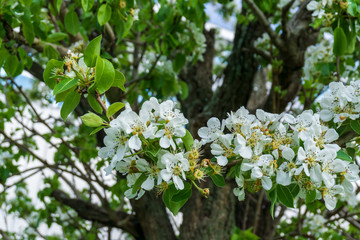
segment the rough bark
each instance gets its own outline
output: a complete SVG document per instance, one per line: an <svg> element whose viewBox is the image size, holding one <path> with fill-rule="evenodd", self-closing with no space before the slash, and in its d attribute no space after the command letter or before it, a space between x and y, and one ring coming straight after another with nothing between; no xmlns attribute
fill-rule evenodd
<svg viewBox="0 0 360 240"><path fill-rule="evenodd" d="M258 63L255 58L253 53L249 50L252 46L253 41L261 35L262 31L257 22L253 22L246 25L237 25L236 29L233 49L228 61L228 64L224 72L224 77L222 86L215 92L210 103L206 106L205 111L208 116L215 116L221 118L225 118L227 112L236 110L241 106L246 106L251 94L253 79L258 67Z"/></svg>
<svg viewBox="0 0 360 240"><path fill-rule="evenodd" d="M181 101L182 109L186 117L191 120L187 127L193 136L197 138L197 130L202 126L201 124L207 121L207 116L203 114L204 108L208 103L211 99L213 94L212 87L213 82L212 77L212 73L213 61L215 54L215 50L214 46L215 42L215 30L213 29L209 31L204 30L204 34L206 38L206 50L203 56L204 61L199 61L194 65L189 65L183 69L179 76L179 78L187 83L189 90L189 96L183 101Z"/></svg>
<svg viewBox="0 0 360 240"><path fill-rule="evenodd" d="M312 19L311 13L306 8L309 0L302 3L299 7L299 9L296 13L283 28L285 33L281 36L287 48L279 49L279 59L282 60L282 70L278 73L273 73L277 75L276 82L273 81L271 92L264 107L265 110L279 113L284 111L289 102L293 101L298 94L301 87L302 68L304 65L304 53L309 46L315 44L318 36L318 31L310 26ZM280 87L281 91L286 91L285 97L280 97L281 94L275 91L276 86Z"/></svg>
<svg viewBox="0 0 360 240"><path fill-rule="evenodd" d="M144 239L149 240L175 240L176 238L171 224L164 204L162 201L161 197L157 197L154 192L147 192L143 197L138 200L132 200L131 204L144 233Z"/></svg>
<svg viewBox="0 0 360 240"><path fill-rule="evenodd" d="M183 102L183 110L190 121L190 128L194 134L200 126L204 126L209 117L216 116L221 118L225 117L227 112L236 110L241 106L246 105L249 99L252 87L253 78L257 70L258 64L254 54L248 51L254 41L262 32L257 23L253 22L248 25L237 25L233 50L229 58L228 65L224 73L224 78L222 86L210 97L209 92L211 93L212 78L211 74L205 74L212 72L212 57L209 61L209 55L213 54L213 42L211 35L207 35L207 54L204 55L204 61L208 61L211 63L201 63L188 70L186 76L182 76L183 79L188 79L189 89L189 100ZM237 213L235 207L238 202L233 193L234 182L230 181L225 188L215 187L209 179L201 186L210 188L209 198L203 198L197 191L193 191L193 195L183 209L183 223L180 230L180 239L230 239L233 229L236 224Z"/></svg>

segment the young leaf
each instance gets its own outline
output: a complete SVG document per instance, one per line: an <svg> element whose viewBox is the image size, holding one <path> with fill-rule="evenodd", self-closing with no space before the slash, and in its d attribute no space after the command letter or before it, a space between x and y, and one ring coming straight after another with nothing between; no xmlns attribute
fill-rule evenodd
<svg viewBox="0 0 360 240"><path fill-rule="evenodd" d="M66 38L68 38L68 35L65 33L59 32L55 32L57 33L53 33L47 36L47 41L49 42L53 42L55 43L60 41Z"/></svg>
<svg viewBox="0 0 360 240"><path fill-rule="evenodd" d="M98 11L97 17L98 21L101 26L108 22L110 20L111 16L111 8L108 4L104 4L102 5L101 5Z"/></svg>
<svg viewBox="0 0 360 240"><path fill-rule="evenodd" d="M277 196L280 202L287 207L294 208L294 199L291 193L287 187L279 184L276 188Z"/></svg>
<svg viewBox="0 0 360 240"><path fill-rule="evenodd" d="M34 41L35 35L33 25L30 20L30 19L22 22L23 28L22 27L24 35L24 36L29 45L31 46Z"/></svg>
<svg viewBox="0 0 360 240"><path fill-rule="evenodd" d="M345 153L344 151L340 150L337 152L337 158L343 160L350 162L354 162L353 161L350 156Z"/></svg>
<svg viewBox="0 0 360 240"><path fill-rule="evenodd" d="M110 105L106 114L106 115L108 118L109 120L111 116L117 112L122 108L126 105L125 104L121 102L116 102Z"/></svg>
<svg viewBox="0 0 360 240"><path fill-rule="evenodd" d="M93 39L88 45L84 52L84 60L85 64L89 67L94 67L96 64L96 60L99 55L100 55L101 43L102 35L99 35L99 36Z"/></svg>
<svg viewBox="0 0 360 240"><path fill-rule="evenodd" d="M65 16L64 23L65 23L65 27L68 32L74 36L80 31L80 24L79 19L75 11L68 11Z"/></svg>
<svg viewBox="0 0 360 240"><path fill-rule="evenodd" d="M94 0L81 0L82 7L84 11L84 12L88 12L92 8L94 4Z"/></svg>
<svg viewBox="0 0 360 240"><path fill-rule="evenodd" d="M188 85L183 81L179 81L179 84L181 88L180 92L180 96L181 100L185 100L188 96L189 94Z"/></svg>
<svg viewBox="0 0 360 240"><path fill-rule="evenodd" d="M106 91L111 87L114 81L115 75L115 71L113 67L112 63L107 60L100 57L98 57L96 62L96 66L95 81L96 87L100 94L104 93Z"/></svg>
<svg viewBox="0 0 360 240"><path fill-rule="evenodd" d="M95 99L93 95L89 94L88 95L87 99L89 103L89 104L94 111L100 114L104 111L103 110L101 106L97 100Z"/></svg>
<svg viewBox="0 0 360 240"><path fill-rule="evenodd" d="M76 108L80 101L81 97L81 96L78 92L74 91L68 94L65 99L62 107L60 113L61 117L65 120L72 111Z"/></svg>
<svg viewBox="0 0 360 240"><path fill-rule="evenodd" d="M310 191L307 191L306 193L306 197L305 201L306 203L310 203L314 201L316 197L316 191L314 190Z"/></svg>
<svg viewBox="0 0 360 240"><path fill-rule="evenodd" d="M78 80L77 78L72 79L70 78L63 80L55 86L54 91L53 89L53 94L56 95L67 90L71 88L77 84Z"/></svg>
<svg viewBox="0 0 360 240"><path fill-rule="evenodd" d="M191 151L192 149L193 143L194 141L192 136L190 132L186 129L186 135L183 137L182 138L185 148L187 151Z"/></svg>
<svg viewBox="0 0 360 240"><path fill-rule="evenodd" d="M357 133L360 135L360 125L359 121L355 120L351 120L350 123L351 128Z"/></svg>
<svg viewBox="0 0 360 240"><path fill-rule="evenodd" d="M177 214L181 208L187 201L188 199L179 200L179 196L174 199L180 201L173 201L173 196L177 195L177 194L181 191L176 189L174 184L172 184L164 191L163 196L163 200L167 208L175 215L177 215ZM191 184L184 182L184 189L188 189L191 188Z"/></svg>
<svg viewBox="0 0 360 240"><path fill-rule="evenodd" d="M179 191L179 192L172 197L171 201L176 202L180 202L184 200L186 200L190 198L192 194L192 185L188 183L185 183L184 185L184 189Z"/></svg>
<svg viewBox="0 0 360 240"><path fill-rule="evenodd" d="M276 189L274 189L268 193L268 198L271 202L270 213L273 219L274 219L274 209L277 199L277 193Z"/></svg>
<svg viewBox="0 0 360 240"><path fill-rule="evenodd" d="M147 179L147 175L144 173L143 172L135 182L133 186L132 187L132 194L135 194L140 188L143 182Z"/></svg>
<svg viewBox="0 0 360 240"><path fill-rule="evenodd" d="M294 183L295 184L290 184L288 187L294 199L296 196L297 196L300 190L300 189L299 185Z"/></svg>
<svg viewBox="0 0 360 240"><path fill-rule="evenodd" d="M102 126L105 122L101 117L91 112L88 113L80 117L84 124L89 127L97 127Z"/></svg>
<svg viewBox="0 0 360 240"><path fill-rule="evenodd" d="M342 28L338 26L334 31L334 38L333 51L336 56L339 56L344 55L347 49L347 39L343 29Z"/></svg>
<svg viewBox="0 0 360 240"><path fill-rule="evenodd" d="M100 126L95 129L89 134L90 136L98 132L107 126Z"/></svg>
<svg viewBox="0 0 360 240"><path fill-rule="evenodd" d="M117 87L121 89L121 90L125 92L126 90L124 86L124 84L126 80L124 74L117 70L115 70L115 76L114 81L112 87Z"/></svg>
<svg viewBox="0 0 360 240"><path fill-rule="evenodd" d="M172 63L173 69L175 72L179 72L185 64L186 62L186 58L184 54L178 53L175 57Z"/></svg>
<svg viewBox="0 0 360 240"><path fill-rule="evenodd" d="M47 64L45 69L43 73L43 78L48 87L52 89L55 87L56 83L57 83L55 78L53 76L55 71L59 69L63 70L64 63L63 61L59 61L54 59L51 59Z"/></svg>
<svg viewBox="0 0 360 240"><path fill-rule="evenodd" d="M219 187L224 187L226 184L224 179L222 175L216 174L212 175L210 175L211 178L215 185Z"/></svg>
<svg viewBox="0 0 360 240"><path fill-rule="evenodd" d="M8 56L4 65L4 69L6 73L10 76L15 77L20 74L22 73L23 69L23 64L19 62L18 57L14 55L9 55L11 56Z"/></svg>

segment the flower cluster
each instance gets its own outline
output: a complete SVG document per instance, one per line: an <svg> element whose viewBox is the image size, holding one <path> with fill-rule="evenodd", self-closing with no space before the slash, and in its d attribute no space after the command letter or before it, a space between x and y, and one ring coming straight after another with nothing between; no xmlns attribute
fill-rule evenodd
<svg viewBox="0 0 360 240"><path fill-rule="evenodd" d="M322 109L320 113L321 120L328 122L328 121L333 120L334 123L338 123L340 126L342 122L348 119L354 120L359 118L360 114L360 80L356 81L352 81L349 85L345 85L340 82L332 82L329 86L329 91L325 92L323 96L319 102Z"/></svg>
<svg viewBox="0 0 360 240"><path fill-rule="evenodd" d="M333 36L329 33L324 33L323 37L320 42L319 44L308 47L305 53L305 61L303 70L304 72L304 76L306 80L313 80L314 77L317 77L322 76L322 72L317 68L317 64L320 63L324 64L325 63L331 63L334 61L333 48Z"/></svg>
<svg viewBox="0 0 360 240"><path fill-rule="evenodd" d="M233 193L242 201L245 197L245 189L256 192L262 188L270 192L281 186L294 186L300 190L295 196L305 199L324 199L326 208L330 210L334 209L339 198L351 202L354 196L352 182L359 180L359 167L351 161L345 161L341 154L348 156L335 142L339 138L339 134L332 126L337 126L347 118L354 119L359 118L359 103L360 81L355 81L348 86L338 83L331 83L329 91L325 93L320 101L321 110L318 114L308 109L296 117L286 113L274 114L258 109L254 115L243 107L236 111L229 113L227 118L221 121L214 117L208 120L207 126L199 129L198 134L202 141L193 141L191 135L184 128L188 121L171 100L160 103L154 97L144 103L138 114L127 105L125 110L105 130L104 147L100 149L99 156L112 161L106 169L107 175L114 169L127 177L128 190L124 193L128 198L141 197L145 191L151 191L155 186L161 191L166 190L171 183L178 190L183 190L185 186L184 181L190 180L203 194L209 194L206 190L198 187L194 181L203 179L207 175L221 174L222 169L227 168L234 174L237 185ZM200 160L201 146L209 143L214 159ZM329 124L330 119L335 123Z"/></svg>
<svg viewBox="0 0 360 240"><path fill-rule="evenodd" d="M202 168L198 163L200 155L199 150L201 145L197 140L186 150L187 143L185 139L187 133L184 126L189 122L178 109L174 109L175 105L173 101L170 100L160 103L154 97L149 100L145 102L138 114L133 111L128 104L126 108L115 120L111 121L109 128L105 129L106 135L104 142L105 146L99 150L99 156L105 159L111 159L111 163L105 170L108 175L114 168L119 172L127 176L127 183L129 188L124 194L129 198L140 197L144 194L145 190L150 191L156 186L162 191L166 189L169 183L173 183L178 190L184 189L184 182L186 179L197 180L201 179L204 174Z"/></svg>
<svg viewBox="0 0 360 240"><path fill-rule="evenodd" d="M211 118L205 127L200 128L198 133L203 142L211 143L211 152L215 157L218 164L222 166L236 166L236 180L238 187L234 189L234 194L242 201L245 197L244 188L255 192L261 187L268 191L278 185L288 186L293 183L300 187L299 197L305 199L310 192L316 193L316 199L324 199L326 207L330 210L335 208L338 196L351 195L353 190L352 182L358 179L359 170L357 165L340 159L336 156L341 147L334 143L339 137L338 133L321 119L326 116L326 120L334 119L334 123L342 118L335 113L326 102L335 104L340 103L347 117L357 118L353 112L346 111L355 100L349 99L350 95L357 99L355 90L350 93L350 89L355 89L360 81L346 87L340 83L331 84L332 91L324 96L321 105L324 109L318 114L308 110L296 117L289 114L275 114L267 113L262 110L257 110L255 115L251 114L243 107L234 113L228 114L228 118L221 122L216 118Z"/></svg>

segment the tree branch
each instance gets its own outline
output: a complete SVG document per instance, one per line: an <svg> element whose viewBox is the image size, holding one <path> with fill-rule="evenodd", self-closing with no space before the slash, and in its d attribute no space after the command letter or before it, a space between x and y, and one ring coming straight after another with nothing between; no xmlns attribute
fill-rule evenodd
<svg viewBox="0 0 360 240"><path fill-rule="evenodd" d="M259 21L269 35L271 39L275 46L279 49L284 49L284 44L282 40L278 34L272 29L269 22L264 14L252 0L244 0L249 7L259 20Z"/></svg>
<svg viewBox="0 0 360 240"><path fill-rule="evenodd" d="M99 206L89 202L85 202L84 200L71 198L64 192L60 190L54 190L51 194L57 201L63 204L68 206L76 211L81 218L92 221L101 223L106 226L119 228L131 234L137 239L143 239L142 231L136 220L135 216L126 213L121 211L114 211L115 214L109 214L109 212L103 208Z"/></svg>
<svg viewBox="0 0 360 240"><path fill-rule="evenodd" d="M12 28L6 21L2 20L1 21L4 26L8 40L13 40L19 44L22 45L28 45L28 44L24 36L19 33L15 32ZM41 42L38 38L34 38L34 41L31 47L40 52L43 52L46 45L49 45L56 49L61 54L59 55L64 56L67 54L68 48L66 48L60 45L58 45L51 43L45 43Z"/></svg>
<svg viewBox="0 0 360 240"><path fill-rule="evenodd" d="M292 6L294 4L295 0L292 0L289 2L284 6L283 5L282 12L282 17L281 21L283 33L282 35L286 37L288 32L287 21L287 14Z"/></svg>

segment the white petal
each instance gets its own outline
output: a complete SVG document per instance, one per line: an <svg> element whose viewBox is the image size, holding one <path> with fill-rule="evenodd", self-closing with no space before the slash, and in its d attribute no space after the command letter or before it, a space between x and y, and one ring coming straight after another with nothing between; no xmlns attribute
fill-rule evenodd
<svg viewBox="0 0 360 240"><path fill-rule="evenodd" d="M311 180L315 183L321 183L322 179L320 167L321 166L317 165L313 167L310 170L310 176Z"/></svg>
<svg viewBox="0 0 360 240"><path fill-rule="evenodd" d="M246 159L250 159L252 156L252 149L249 147L244 147L240 149L240 156Z"/></svg>
<svg viewBox="0 0 360 240"><path fill-rule="evenodd" d="M329 196L324 196L325 205L327 209L331 211L331 210L335 209L337 201L336 198Z"/></svg>
<svg viewBox="0 0 360 240"><path fill-rule="evenodd" d="M217 159L217 163L221 166L226 166L228 162L228 161L227 157L223 156L217 156L216 159Z"/></svg>
<svg viewBox="0 0 360 240"><path fill-rule="evenodd" d="M334 130L336 129L330 129L326 132L325 137L325 139L327 142L328 143L332 142L338 139L339 138L339 134Z"/></svg>
<svg viewBox="0 0 360 240"><path fill-rule="evenodd" d="M241 168L242 171L247 171L253 168L254 166L254 164L250 163L242 163Z"/></svg>
<svg viewBox="0 0 360 240"><path fill-rule="evenodd" d="M322 177L325 184L327 188L330 188L334 186L335 185L335 181L334 176L329 173L325 172L322 172Z"/></svg>
<svg viewBox="0 0 360 240"><path fill-rule="evenodd" d="M176 188L181 190L184 189L184 184L182 180L179 176L173 176L173 181L175 185Z"/></svg>
<svg viewBox="0 0 360 240"><path fill-rule="evenodd" d="M163 180L167 182L171 179L172 175L172 172L167 170L168 169L164 169L160 171L160 174Z"/></svg>
<svg viewBox="0 0 360 240"><path fill-rule="evenodd" d="M131 149L138 150L141 148L141 142L140 138L136 135L135 135L131 137L129 141L129 146Z"/></svg>
<svg viewBox="0 0 360 240"><path fill-rule="evenodd" d="M215 117L213 117L209 119L207 123L207 126L212 129L220 129L220 124L221 126L219 119Z"/></svg>
<svg viewBox="0 0 360 240"><path fill-rule="evenodd" d="M331 120L333 117L333 113L330 111L326 109L324 109L320 111L320 117L323 121L327 122Z"/></svg>
<svg viewBox="0 0 360 240"><path fill-rule="evenodd" d="M286 160L290 161L295 157L295 153L294 152L291 148L287 147L285 147L282 151L282 155Z"/></svg>
<svg viewBox="0 0 360 240"><path fill-rule="evenodd" d="M284 172L284 171L279 170L281 171L279 171L277 172L276 181L277 183L282 185L287 186L291 183L291 178L289 174Z"/></svg>
<svg viewBox="0 0 360 240"><path fill-rule="evenodd" d="M154 185L154 178L151 176L150 176L142 183L141 188L142 188L148 191L151 191L149 190L153 189Z"/></svg>
<svg viewBox="0 0 360 240"><path fill-rule="evenodd" d="M261 181L262 185L265 190L270 190L272 187L272 182L270 178L266 176L262 177Z"/></svg>
<svg viewBox="0 0 360 240"><path fill-rule="evenodd" d="M252 170L251 177L253 178L257 178L257 179L262 177L263 175L263 174L260 168L258 167L254 167Z"/></svg>
<svg viewBox="0 0 360 240"><path fill-rule="evenodd" d="M234 188L233 192L235 196L237 196L239 201L243 201L245 198L245 193L243 188L239 189L241 188Z"/></svg>
<svg viewBox="0 0 360 240"><path fill-rule="evenodd" d="M162 148L166 148L165 149L170 147L170 141L168 137L167 136L163 136L162 138L161 136L159 143Z"/></svg>

